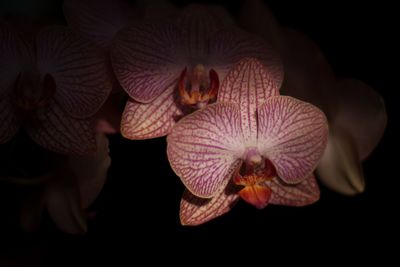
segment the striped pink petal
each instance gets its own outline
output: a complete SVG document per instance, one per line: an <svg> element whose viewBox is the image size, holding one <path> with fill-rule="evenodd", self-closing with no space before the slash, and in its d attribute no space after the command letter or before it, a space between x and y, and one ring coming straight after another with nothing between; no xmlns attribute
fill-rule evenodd
<svg viewBox="0 0 400 267"><path fill-rule="evenodd" d="M241 124L246 144L256 146L257 128L257 110L265 101L268 98L279 94L278 88L275 87L271 74L266 67L264 67L260 61L251 58L247 58L242 60L228 73L221 86L218 96L218 102L231 102L239 105L241 114Z"/></svg>
<svg viewBox="0 0 400 267"><path fill-rule="evenodd" d="M233 174L241 164L241 158L245 150L240 122L240 111L236 104L230 103L220 103L210 105L206 108L195 112L185 117L176 124L167 139L168 143L167 152L170 163L173 169L191 193L199 197L210 198L216 195L221 187L225 187Z"/></svg>
<svg viewBox="0 0 400 267"><path fill-rule="evenodd" d="M196 226L205 223L222 215L230 211L231 208L236 204L239 199L239 195L237 193L237 188L233 183L229 183L226 188L221 187L219 191L213 198L209 199L200 198L192 194L187 190L184 191L181 201L180 206L180 220L182 225Z"/></svg>
<svg viewBox="0 0 400 267"><path fill-rule="evenodd" d="M96 136L97 150L95 155L79 157L76 156L68 158L68 167L77 179L80 194L81 208L88 208L95 200L100 193L106 181L107 173L111 163L111 159L109 155L109 143L107 137L103 134L99 134Z"/></svg>
<svg viewBox="0 0 400 267"><path fill-rule="evenodd" d="M277 205L298 206L303 206L311 204L319 200L320 194L319 188L314 175L312 174L300 183L294 185L286 184L278 178L276 178L266 182L266 183L271 189L273 193L272 194L269 203Z"/></svg>
<svg viewBox="0 0 400 267"><path fill-rule="evenodd" d="M16 114L16 110L14 108L11 104L11 102L9 98L3 98L5 99L0 99L0 119L1 123L0 130L0 144L2 144L10 140L18 132L20 125L20 123L18 119Z"/></svg>
<svg viewBox="0 0 400 267"><path fill-rule="evenodd" d="M338 81L334 87L335 90L330 94L331 97L330 102L332 113L332 127L340 127L347 130L355 141L360 159L363 160L369 155L378 144L384 133L387 122L387 115L384 101L380 95L368 85L361 81L353 79L344 79Z"/></svg>
<svg viewBox="0 0 400 267"><path fill-rule="evenodd" d="M300 182L312 173L319 161L326 146L327 141L328 129L326 117L319 109L312 105L290 97L282 96L270 97L259 109L258 116L258 148L264 156L271 160L275 167L278 175L284 182L292 184Z"/></svg>
<svg viewBox="0 0 400 267"><path fill-rule="evenodd" d="M179 107L176 105L176 101L174 100L173 87L166 90L151 103L143 104L130 99L127 103L122 116L121 127L121 132L124 137L133 140L154 138L164 136L168 134L177 121L181 118L183 114Z"/></svg>
<svg viewBox="0 0 400 267"><path fill-rule="evenodd" d="M210 63L218 72L222 81L225 74L231 69L233 65L237 63L244 58L255 58L261 61L272 77L274 81L274 86L278 89L280 88L283 80L283 67L278 54L273 48L262 39L240 30L236 29L224 29L215 33L214 37L209 40L209 53Z"/></svg>
<svg viewBox="0 0 400 267"><path fill-rule="evenodd" d="M106 57L103 53L95 49L92 43L72 33L69 29L59 26L45 28L37 35L37 62L39 71L44 75L49 73L53 77L56 83L56 90L55 99L67 113L74 117L81 118L89 117L98 111L107 98L112 88L112 84L109 75Z"/></svg>
<svg viewBox="0 0 400 267"><path fill-rule="evenodd" d="M69 25L72 29L93 41L101 47L108 47L111 43L112 39L117 32L137 17L136 13L132 5L128 4L128 2L123 0L112 0L114 1L106 0L65 0L63 6L64 15Z"/></svg>
<svg viewBox="0 0 400 267"><path fill-rule="evenodd" d="M80 155L93 153L96 149L96 143L91 123L91 121L86 119L76 119L69 116L57 105L53 104L48 107L48 108L38 111L36 116L33 119L32 125L27 126L25 127L28 133L34 141L43 147L52 151L63 154L67 154Z"/></svg>
<svg viewBox="0 0 400 267"><path fill-rule="evenodd" d="M119 32L112 47L111 54L112 62L114 71L120 83L129 96L138 102L147 103L152 101L169 87L176 83L180 73L185 67L181 53L181 38L179 30L175 26L166 24L142 24L144 25L128 27Z"/></svg>

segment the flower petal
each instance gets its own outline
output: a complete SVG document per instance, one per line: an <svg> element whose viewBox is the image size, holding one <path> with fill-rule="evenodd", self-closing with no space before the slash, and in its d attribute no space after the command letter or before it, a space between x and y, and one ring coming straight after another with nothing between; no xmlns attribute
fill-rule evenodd
<svg viewBox="0 0 400 267"><path fill-rule="evenodd" d="M45 28L37 35L37 60L38 68L42 75L49 74L54 78L57 87L55 97L56 100L69 115L79 118L86 118L98 111L107 98L112 89L112 85L106 58L104 54L95 48L92 43L72 33L69 29L59 26Z"/></svg>
<svg viewBox="0 0 400 267"><path fill-rule="evenodd" d="M0 144L6 143L8 141L17 134L20 124L16 115L16 111L12 105L11 105L9 97L4 99L0 99L0 119L1 123L0 130Z"/></svg>
<svg viewBox="0 0 400 267"><path fill-rule="evenodd" d="M276 178L266 182L269 188L270 187L273 192L270 199L270 203L276 205L299 206L303 206L311 204L319 200L320 195L320 191L314 175L312 174L304 180L298 184L292 185L283 183L279 178Z"/></svg>
<svg viewBox="0 0 400 267"><path fill-rule="evenodd" d="M314 170L320 159L327 143L328 127L325 115L316 107L308 103L290 97L282 96L270 97L260 108L258 115L258 146L261 152L265 156L273 163L277 171L278 176L285 182L291 184L300 182L306 178Z"/></svg>
<svg viewBox="0 0 400 267"><path fill-rule="evenodd" d="M183 114L179 107L175 103L173 91L173 87L166 90L152 102L147 104L143 104L130 99L126 104L121 123L121 132L124 137L132 140L156 138L167 135L176 122Z"/></svg>
<svg viewBox="0 0 400 267"><path fill-rule="evenodd" d="M180 32L175 26L167 24L157 24L145 24L138 26L127 27L118 33L113 44L111 52L112 65L115 73L120 83L129 96L138 102L147 103L152 101L169 87L177 83L180 73L185 67L183 63Z"/></svg>
<svg viewBox="0 0 400 267"><path fill-rule="evenodd" d="M242 60L232 68L222 83L218 96L218 102L230 102L238 104L240 108L242 129L246 144L256 146L257 130L257 110L266 99L272 96L279 95L278 88L274 87L274 83L271 76L267 68L263 66L261 62L255 59L247 58ZM248 144L252 142L254 144Z"/></svg>
<svg viewBox="0 0 400 267"><path fill-rule="evenodd" d="M45 109L38 112L32 125L25 126L28 133L34 141L43 147L52 151L63 154L69 154L80 155L93 153L96 149L96 144L94 134L90 120L83 120L70 117L58 106L54 104Z"/></svg>
<svg viewBox="0 0 400 267"><path fill-rule="evenodd" d="M18 34L9 25L4 22L0 22L0 92L0 100L11 93L14 88L17 78L22 69L28 65L33 63L35 57L34 56L32 47L22 40Z"/></svg>
<svg viewBox="0 0 400 267"><path fill-rule="evenodd" d="M217 71L220 76L220 80L223 80L228 71L232 68L232 66L244 58L255 58L260 60L273 78L274 82L274 86L278 89L281 87L283 79L283 67L278 54L273 48L262 39L240 30L236 29L223 29L214 34L214 36L209 43L209 53L210 63Z"/></svg>
<svg viewBox="0 0 400 267"><path fill-rule="evenodd" d="M245 150L240 123L240 114L239 109L236 104L228 103L219 103L210 105L185 117L176 124L167 138L168 143L167 150L168 158L173 169L191 193L199 197L210 198L216 195L221 187L225 187L233 174L241 164L241 158Z"/></svg>
<svg viewBox="0 0 400 267"><path fill-rule="evenodd" d="M59 173L50 184L46 187L46 205L50 216L59 228L63 231L70 234L84 234L87 230L87 224L85 215L81 205L79 191L74 179L73 174L67 170Z"/></svg>
<svg viewBox="0 0 400 267"><path fill-rule="evenodd" d="M226 188L221 187L218 192L213 198L209 199L200 198L192 194L187 190L184 191L181 201L180 208L180 220L182 225L187 225L194 226L199 225L205 223L222 215L226 213L236 204L239 199L239 195L237 193L237 187L233 183L229 183Z"/></svg>
<svg viewBox="0 0 400 267"><path fill-rule="evenodd" d="M327 147L319 164L317 170L320 180L328 187L333 190L345 195L354 195L363 192L365 188L365 182L360 161L359 152L358 154L357 144L350 133L338 127L330 127L330 133Z"/></svg>
<svg viewBox="0 0 400 267"><path fill-rule="evenodd" d="M108 47L111 43L112 39L117 32L136 18L133 5L129 5L127 1L119 0L115 0L111 1L107 0L65 0L63 6L64 15L69 25L72 29L93 41L101 47Z"/></svg>
<svg viewBox="0 0 400 267"><path fill-rule="evenodd" d="M83 208L88 208L95 200L101 191L105 183L107 177L107 173L111 163L111 159L109 155L109 142L107 137L103 134L97 134L96 138L97 148L96 154L92 156L76 157L69 157L68 162L68 166L76 178L79 186L81 206Z"/></svg>
<svg viewBox="0 0 400 267"><path fill-rule="evenodd" d="M359 157L362 161L373 151L382 137L387 123L387 115L384 102L381 96L369 86L362 81L351 79L344 79L337 82L335 86L336 90L332 92L331 105L332 113L332 121L333 127L339 126L346 129L356 143Z"/></svg>
<svg viewBox="0 0 400 267"><path fill-rule="evenodd" d="M224 9L209 5L192 4L185 7L182 12L178 17L176 21L177 24L183 33L184 47L186 49L188 54L194 57L199 56L206 56L208 51L207 42L210 37L218 30L232 25L234 24L232 19Z"/></svg>

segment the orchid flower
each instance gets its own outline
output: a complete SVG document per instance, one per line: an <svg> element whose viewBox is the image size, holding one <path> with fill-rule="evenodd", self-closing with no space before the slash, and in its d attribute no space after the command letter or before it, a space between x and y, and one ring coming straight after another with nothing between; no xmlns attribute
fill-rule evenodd
<svg viewBox="0 0 400 267"><path fill-rule="evenodd" d="M87 210L97 197L103 187L107 177L107 172L111 162L108 152L108 140L102 133L96 136L98 147L95 155L87 156L71 156L65 157L60 167L48 175L49 177L44 183L40 191L30 196L24 206L21 215L21 221L22 225L25 230L33 230L39 227L42 215L46 208L51 218L62 231L72 234L80 234L87 231Z"/></svg>
<svg viewBox="0 0 400 267"><path fill-rule="evenodd" d="M0 119L2 123L0 130L0 143L4 143L11 139L20 128L24 128L31 138L40 145L47 149L64 154L84 154L94 152L96 148L94 132L92 128L92 118L103 104L111 91L111 83L107 75L106 61L103 55L95 49L92 43L84 40L61 26L51 26L40 30L36 37L35 43L30 43L5 23L0 23L0 59L2 63L0 67Z"/></svg>
<svg viewBox="0 0 400 267"><path fill-rule="evenodd" d="M333 190L346 195L353 195L364 191L365 185L361 162L369 156L382 138L387 122L387 116L384 102L380 95L364 82L353 79L336 79L331 67L317 45L303 34L293 30L280 27L266 5L257 0L246 0L242 8L242 25L248 30L258 34L270 41L281 54L284 66L285 76L281 92L315 104L326 113L329 121L330 129L327 148L317 169L318 176L323 183Z"/></svg>
<svg viewBox="0 0 400 267"><path fill-rule="evenodd" d="M185 8L177 19L175 23L147 23L126 28L120 31L115 38L111 53L113 69L120 83L130 97L124 111L121 124L121 132L124 137L131 139L147 139L163 136L169 133L171 128L179 119L193 111L215 101L218 93L219 87L229 69L237 62L244 57L253 57L262 60L269 69L274 79L274 86L279 87L283 78L280 62L278 58L265 42L233 27L232 21L223 9L210 6L191 5Z"/></svg>
<svg viewBox="0 0 400 267"><path fill-rule="evenodd" d="M280 96L273 77L268 69L259 60L248 58L240 61L227 75L221 87L217 102L187 116L177 123L167 138L168 145L167 150L168 158L174 171L181 179L187 189L181 203L181 220L183 224L197 225L221 215L229 210L237 199L242 199L258 208L264 208L268 203L285 205L300 206L315 202L319 197L318 187L312 174L321 157L326 145L328 130L325 115L315 106L287 96Z"/></svg>

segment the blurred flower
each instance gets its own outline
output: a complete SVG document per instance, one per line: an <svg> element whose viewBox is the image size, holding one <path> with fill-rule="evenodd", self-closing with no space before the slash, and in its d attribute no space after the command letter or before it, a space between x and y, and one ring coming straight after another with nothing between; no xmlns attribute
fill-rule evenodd
<svg viewBox="0 0 400 267"><path fill-rule="evenodd" d="M263 37L275 46L276 50L280 52L283 61L285 76L280 93L289 95L315 104L325 112L328 118L330 129L327 148L317 169L318 176L323 183L333 190L346 195L351 195L365 191L365 183L361 163L373 150L382 138L387 121L387 117L384 102L380 95L365 83L354 79L337 79L319 47L303 34L297 31L281 27L265 4L258 0L248 0L243 2L241 21L242 27Z"/></svg>
<svg viewBox="0 0 400 267"><path fill-rule="evenodd" d="M319 197L319 191L312 173L320 159L326 146L328 130L326 118L320 110L312 105L290 97L279 95L279 90L274 84L275 80L269 69L256 59L243 59L228 73L221 87L217 102L182 119L173 128L167 139L168 143L167 154L172 167L190 192L185 192L181 205L181 220L183 224L197 225L216 217L228 211L232 205L239 197L258 208L264 208L268 203L298 206L314 203ZM211 200L205 200L201 198L211 198Z"/></svg>
<svg viewBox="0 0 400 267"><path fill-rule="evenodd" d="M23 207L21 217L21 223L24 229L30 231L37 229L39 227L41 219L45 210L47 210L51 218L62 231L72 234L79 234L87 232L87 219L88 215L87 210L90 205L94 202L104 185L111 160L108 154L108 140L103 134L98 134L96 138L97 139L98 149L95 155L87 156L71 156L63 157L56 168L52 171L45 174L46 178L40 186L40 189L29 197Z"/></svg>
<svg viewBox="0 0 400 267"><path fill-rule="evenodd" d="M49 26L42 29L37 33L35 43L24 39L24 35L14 29L4 21L0 25L0 59L2 63L0 67L0 118L2 122L0 130L0 143L4 143L11 139L22 126L33 140L45 148L62 154L83 154L95 152L95 141L92 121L93 117L106 100L111 90L111 83L107 73L106 61L102 53L95 49L92 43L79 37L63 26Z"/></svg>
<svg viewBox="0 0 400 267"><path fill-rule="evenodd" d="M172 126L182 117L195 110L215 101L219 86L230 67L244 57L253 57L258 58L266 64L275 78L277 87L279 87L283 76L279 59L266 43L248 34L233 27L232 20L224 9L212 6L191 5L184 8L174 23L147 23L125 28L118 33L114 40L111 56L114 71L120 83L130 97L124 111L121 124L121 133L128 139L146 139L158 137L168 134Z"/></svg>

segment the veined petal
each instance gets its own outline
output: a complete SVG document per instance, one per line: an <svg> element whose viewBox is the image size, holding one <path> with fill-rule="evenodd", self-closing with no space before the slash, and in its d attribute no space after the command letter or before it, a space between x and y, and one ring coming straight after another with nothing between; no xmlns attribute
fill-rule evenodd
<svg viewBox="0 0 400 267"><path fill-rule="evenodd" d="M0 100L10 94L14 88L17 78L20 72L28 65L32 64L35 58L32 47L21 39L19 35L9 25L4 22L0 22L0 92Z"/></svg>
<svg viewBox="0 0 400 267"><path fill-rule="evenodd" d="M81 205L79 191L72 173L67 170L63 170L62 172L58 173L52 182L46 187L46 205L50 216L59 228L63 231L70 234L84 234L87 230L87 224L85 215Z"/></svg>
<svg viewBox="0 0 400 267"><path fill-rule="evenodd" d="M241 166L241 159L245 150L240 123L240 111L236 104L230 103L219 103L210 105L185 117L176 124L173 128L167 139L168 143L167 150L168 158L172 168L182 181L190 192L198 197L209 198L215 196L221 187L225 187L231 178L233 173Z"/></svg>
<svg viewBox="0 0 400 267"><path fill-rule="evenodd" d="M214 34L214 37L210 39L209 46L209 53L210 63L217 71L220 76L220 79L223 80L228 71L232 68L232 66L244 58L255 58L261 61L270 74L274 81L274 86L278 89L281 87L283 79L283 67L278 53L268 44L260 38L240 30L232 28L233 29L223 29Z"/></svg>
<svg viewBox="0 0 400 267"><path fill-rule="evenodd" d="M44 29L37 35L37 60L38 68L42 75L49 74L53 77L56 83L56 88L55 99L68 114L77 118L86 118L91 116L98 111L107 98L112 89L112 85L106 58L103 52L96 50L92 43L74 34L67 27L55 26Z"/></svg>
<svg viewBox="0 0 400 267"><path fill-rule="evenodd" d="M338 126L347 130L355 142L358 151L359 159L364 160L373 150L377 145L382 137L387 123L387 115L384 102L381 96L368 85L361 81L353 79L344 79L337 82L335 89L332 93L331 105L332 115L332 127Z"/></svg>
<svg viewBox="0 0 400 267"><path fill-rule="evenodd" d="M268 99L260 108L258 114L258 147L262 154L270 160L274 165L278 175L284 182L292 184L301 182L314 170L318 163L326 146L328 133L328 126L325 115L316 107L308 103L286 96L276 96Z"/></svg>
<svg viewBox="0 0 400 267"><path fill-rule="evenodd" d="M95 200L101 191L105 183L107 177L107 173L111 163L111 159L109 155L109 142L107 137L103 134L97 134L96 138L97 148L96 155L80 157L69 157L68 162L68 166L76 178L78 183L80 195L81 207L84 208L88 208Z"/></svg>
<svg viewBox="0 0 400 267"><path fill-rule="evenodd" d="M354 195L363 192L365 188L365 182L362 170L361 163L356 142L350 133L338 127L331 126L327 147L317 168L317 172L320 179L326 186L333 190L345 195Z"/></svg>
<svg viewBox="0 0 400 267"><path fill-rule="evenodd" d="M43 147L52 151L63 154L67 154L80 155L93 153L96 149L96 143L91 123L91 121L87 119L77 119L70 117L57 105L53 103L46 109L40 110L34 118L33 124L25 127L28 133L34 141Z"/></svg>
<svg viewBox="0 0 400 267"><path fill-rule="evenodd" d="M299 206L303 206L311 204L319 200L320 195L320 191L314 175L312 174L301 182L297 184L293 185L287 184L283 182L278 178L273 179L265 182L266 184L273 192L270 199L270 203L276 205Z"/></svg>
<svg viewBox="0 0 400 267"><path fill-rule="evenodd" d="M73 0L65 0L63 6L64 15L69 25L72 29L93 41L101 47L108 47L111 43L112 39L117 32L137 17L136 13L132 5L128 4L128 2L123 0Z"/></svg>
<svg viewBox="0 0 400 267"><path fill-rule="evenodd" d="M219 29L230 26L234 24L232 19L229 15L223 8L219 8L216 6L208 5L192 4L185 7L177 18L176 23L183 32L183 39L185 43L184 47L189 55L196 56L206 55L208 47L206 45L209 38Z"/></svg>
<svg viewBox="0 0 400 267"><path fill-rule="evenodd" d="M236 103L240 107L241 119L241 125L246 144L247 143L254 143L250 145L256 145L257 131L257 109L264 103L266 99L272 96L279 95L278 88L275 87L272 77L267 68L263 66L261 62L255 59L247 58L242 60L232 68L222 83L218 96L218 102L229 102Z"/></svg>
<svg viewBox="0 0 400 267"><path fill-rule="evenodd" d="M237 187L233 183L229 183L226 188L221 187L218 192L213 198L209 199L200 198L192 194L187 190L184 191L181 201L180 206L180 220L182 225L187 225L194 226L199 225L205 223L222 215L226 213L236 204L239 199L239 195L237 193Z"/></svg>
<svg viewBox="0 0 400 267"><path fill-rule="evenodd" d="M143 104L130 99L127 103L122 116L121 127L121 132L124 137L133 140L154 138L164 136L168 134L177 121L183 114L179 107L176 104L174 92L174 86L166 90L151 103Z"/></svg>
<svg viewBox="0 0 400 267"><path fill-rule="evenodd" d="M15 108L11 105L10 99L7 97L8 98L0 99L0 119L1 123L0 130L0 144L2 144L10 140L18 132L20 125L20 124L17 117Z"/></svg>
<svg viewBox="0 0 400 267"><path fill-rule="evenodd" d="M117 34L112 47L111 54L112 63L114 71L120 83L129 96L138 102L147 103L151 102L158 96L162 94L166 89L174 84L177 85L177 81L180 73L184 68L182 53L182 45L180 32L177 27L167 24L156 24L144 24L125 28Z"/></svg>

